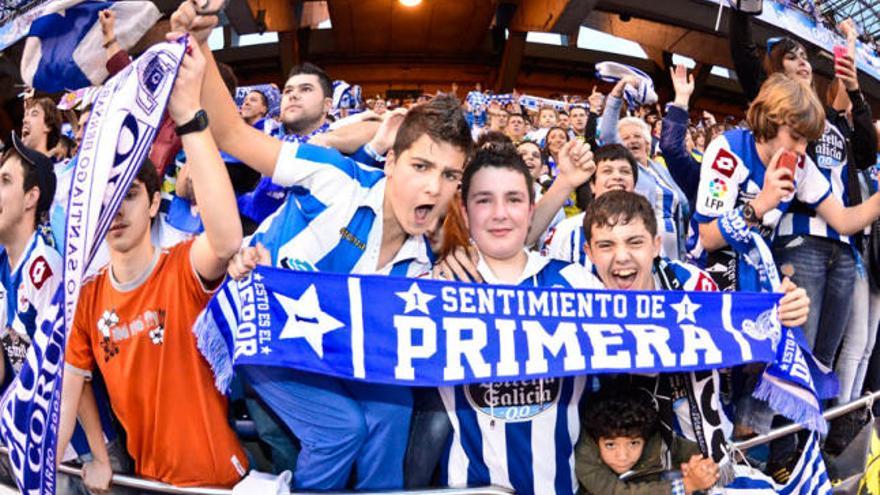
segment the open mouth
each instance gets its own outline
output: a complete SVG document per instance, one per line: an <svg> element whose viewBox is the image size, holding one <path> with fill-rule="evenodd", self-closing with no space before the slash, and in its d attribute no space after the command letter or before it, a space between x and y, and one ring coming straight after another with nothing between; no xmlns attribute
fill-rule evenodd
<svg viewBox="0 0 880 495"><path fill-rule="evenodd" d="M426 223L428 220L430 215L433 210L435 205L431 204L424 204L416 207L414 211L415 215L415 219L417 223Z"/></svg>
<svg viewBox="0 0 880 495"><path fill-rule="evenodd" d="M611 273L612 280L610 284L620 289L628 289L632 287L636 280L638 274L637 270L630 268L612 270Z"/></svg>

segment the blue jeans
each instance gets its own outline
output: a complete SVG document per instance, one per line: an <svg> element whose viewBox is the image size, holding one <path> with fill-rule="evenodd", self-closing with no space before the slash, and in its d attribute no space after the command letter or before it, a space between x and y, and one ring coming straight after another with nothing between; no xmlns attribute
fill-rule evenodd
<svg viewBox="0 0 880 495"><path fill-rule="evenodd" d="M865 381L869 360L875 345L880 319L880 292L872 290L866 277L860 276L856 278L852 297L853 301L850 318L835 368L840 386L838 397L838 403L843 404L859 398Z"/></svg>
<svg viewBox="0 0 880 495"><path fill-rule="evenodd" d="M774 244L774 253L777 264L782 274L789 274L794 283L805 289L810 299L810 312L807 320L803 327L804 334L816 358L828 367L833 368L835 356L843 339L851 310L854 282L856 275L854 254L851 247L841 242L819 237L803 235L778 238Z"/></svg>
<svg viewBox="0 0 880 495"><path fill-rule="evenodd" d="M345 490L353 467L356 472L355 489L364 490L398 489L403 487L403 464L412 410L412 396L410 388L350 381L285 368L265 366L243 366L241 370L245 379L262 401L299 440L302 448L297 461L293 484L295 489L324 490Z"/></svg>
<svg viewBox="0 0 880 495"><path fill-rule="evenodd" d="M412 422L405 460L405 488L409 489L426 488L431 486L433 475L443 454L452 432L452 426L437 388L413 388L414 405Z"/></svg>

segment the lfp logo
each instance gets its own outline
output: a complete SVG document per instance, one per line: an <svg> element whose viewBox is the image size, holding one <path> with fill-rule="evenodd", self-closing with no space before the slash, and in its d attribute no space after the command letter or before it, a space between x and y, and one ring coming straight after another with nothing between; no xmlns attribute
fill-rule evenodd
<svg viewBox="0 0 880 495"><path fill-rule="evenodd" d="M727 184L719 179L712 179L709 184L709 190L712 197L716 198L720 198L726 195L728 188Z"/></svg>

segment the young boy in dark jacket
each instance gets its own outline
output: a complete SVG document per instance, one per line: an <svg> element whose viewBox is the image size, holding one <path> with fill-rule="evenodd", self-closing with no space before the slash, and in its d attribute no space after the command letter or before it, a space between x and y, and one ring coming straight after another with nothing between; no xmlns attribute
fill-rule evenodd
<svg viewBox="0 0 880 495"><path fill-rule="evenodd" d="M578 481L586 494L596 495L683 495L710 488L718 480L718 466L713 460L701 458L697 445L682 438L675 437L670 447L666 445L657 430L659 420L656 412L643 392L625 392L601 397L591 402L582 422L584 426L575 454L575 468ZM675 466L680 466L680 476L672 471Z"/></svg>

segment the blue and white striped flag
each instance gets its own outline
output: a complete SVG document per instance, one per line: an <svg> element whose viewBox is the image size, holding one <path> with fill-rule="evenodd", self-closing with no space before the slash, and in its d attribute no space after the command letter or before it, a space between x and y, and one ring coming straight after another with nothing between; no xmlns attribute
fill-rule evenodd
<svg viewBox="0 0 880 495"><path fill-rule="evenodd" d="M46 92L57 92L101 84L107 77L105 49L98 14L101 10L110 9L116 14L115 31L118 44L124 49L130 49L158 20L161 14L152 2L142 1L107 2L88 0L66 0L53 5L53 10L46 12L31 24L22 57L21 68L22 78L27 85Z"/></svg>
<svg viewBox="0 0 880 495"><path fill-rule="evenodd" d="M185 47L184 42L156 44L104 85L94 103L91 116L84 134L70 190L64 252L64 283L53 298L51 306L38 311L38 325L24 365L0 402L0 434L7 448L14 476L21 492L28 495L51 495L55 493L57 439L65 342L65 328L71 328L83 277L152 144L167 103Z"/></svg>
<svg viewBox="0 0 880 495"><path fill-rule="evenodd" d="M596 71L597 77L605 81L612 82L616 82L627 76L631 76L636 77L639 81L639 86L635 88L628 85L624 90L624 98L630 108L634 108L641 105L650 105L658 102L658 97L654 89L654 85L650 76L643 71L629 65L609 61L596 64Z"/></svg>
<svg viewBox="0 0 880 495"><path fill-rule="evenodd" d="M819 436L816 432L810 435L798 462L794 468L788 482L784 484L778 484L773 479L753 468L741 465L736 466L736 477L733 482L722 488L717 488L710 491L709 495L768 495L772 494L793 495L832 495L832 488L820 450Z"/></svg>

